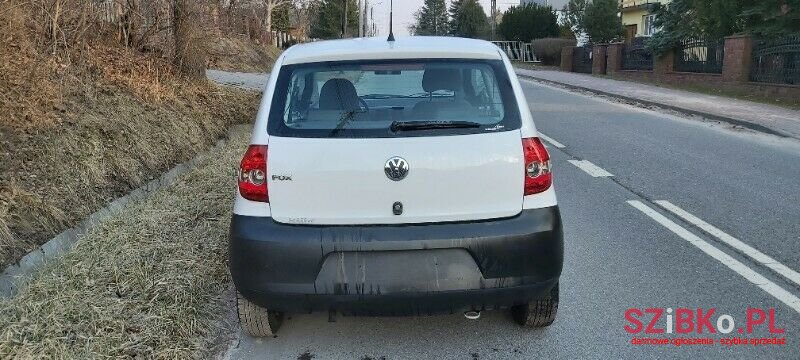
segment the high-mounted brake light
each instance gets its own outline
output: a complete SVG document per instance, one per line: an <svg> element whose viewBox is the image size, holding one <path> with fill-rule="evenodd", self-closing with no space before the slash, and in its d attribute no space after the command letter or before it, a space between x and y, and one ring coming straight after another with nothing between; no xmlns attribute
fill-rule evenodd
<svg viewBox="0 0 800 360"><path fill-rule="evenodd" d="M241 162L238 177L238 185L241 196L249 200L263 202L269 202L267 183L267 145L250 145L247 150Z"/></svg>
<svg viewBox="0 0 800 360"><path fill-rule="evenodd" d="M549 155L546 149L538 137L526 138L522 139L522 144L525 162L525 168L524 195L530 195L540 193L545 191L551 187L552 183L551 165Z"/></svg>

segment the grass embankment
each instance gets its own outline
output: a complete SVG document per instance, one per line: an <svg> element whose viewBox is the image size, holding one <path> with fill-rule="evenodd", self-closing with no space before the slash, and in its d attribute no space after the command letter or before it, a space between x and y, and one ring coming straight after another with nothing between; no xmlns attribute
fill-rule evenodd
<svg viewBox="0 0 800 360"><path fill-rule="evenodd" d="M222 37L209 45L209 68L221 70L241 72L269 72L282 51L273 46L258 44L246 38L230 37Z"/></svg>
<svg viewBox="0 0 800 360"><path fill-rule="evenodd" d="M253 118L256 95L242 91L220 88L209 85L189 99L174 99L171 103L159 105L144 103L130 94L122 93L102 95L75 103L76 113L65 118L61 124L19 130L0 125L0 173L3 179L0 183L0 268L11 263L56 234L77 223L112 200L156 177L176 164L187 160L208 147L233 124L246 122Z"/></svg>
<svg viewBox="0 0 800 360"><path fill-rule="evenodd" d="M76 0L0 1L0 176L0 270L56 234L72 226L117 197L206 150L233 125L251 122L255 115L259 93L217 87L203 79L182 77L173 66L169 41L158 43L127 41L122 27L108 21L105 12ZM0 358L46 358L77 359L106 357L167 358L205 357L210 337L221 330L217 320L225 313L221 295L229 284L225 261L227 229L234 185L233 174L248 137L241 131L231 143L202 157L198 167L145 200L133 204L96 227L78 241L74 250L55 260L47 262L12 299L0 300Z"/></svg>
<svg viewBox="0 0 800 360"><path fill-rule="evenodd" d="M29 4L12 1L0 3L0 128L0 271L61 231L73 226L114 199L158 176L173 166L206 149L232 125L253 121L258 94L215 86L202 79L187 79L178 74L165 56L155 52L142 52L119 44L115 26L93 24L74 12L76 4L72 2L61 20L70 15L78 26L65 20L60 30L83 29L70 36L52 38L48 35L49 18Z"/></svg>
<svg viewBox="0 0 800 360"><path fill-rule="evenodd" d="M147 199L129 206L123 213L114 216L80 240L73 251L65 255L62 260L50 263L12 300L0 300L0 358L81 358L114 357L175 358L208 357L209 337L222 330L218 328L226 306L221 296L230 282L226 266L227 234L235 185L233 174L248 141L246 129L238 129L227 144L202 156L197 168L182 176L172 185L159 190Z"/></svg>

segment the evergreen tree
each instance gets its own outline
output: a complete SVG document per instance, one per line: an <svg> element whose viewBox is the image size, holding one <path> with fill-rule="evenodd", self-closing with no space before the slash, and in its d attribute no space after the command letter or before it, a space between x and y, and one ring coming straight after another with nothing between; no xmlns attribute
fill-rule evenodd
<svg viewBox="0 0 800 360"><path fill-rule="evenodd" d="M693 0L693 6L697 22L700 28L700 33L711 38L720 38L744 31L746 27L746 21L741 15L747 6L756 3L761 3L765 0Z"/></svg>
<svg viewBox="0 0 800 360"><path fill-rule="evenodd" d="M585 32L585 26L584 22L585 10L590 0L570 0L563 8L562 12L564 16L562 20L562 25L567 28L573 33L574 37L578 37ZM562 37L563 35L564 30L562 30Z"/></svg>
<svg viewBox="0 0 800 360"><path fill-rule="evenodd" d="M544 6L536 4L527 4L519 6L513 6L504 12L502 21L498 27L499 33L507 40L529 42L534 39L553 37L558 37L560 32L557 22L557 17L550 6Z"/></svg>
<svg viewBox="0 0 800 360"><path fill-rule="evenodd" d="M439 36L448 34L449 30L448 11L444 0L425 0L423 6L414 14L415 18L415 23L409 27L410 32L415 35L430 35Z"/></svg>
<svg viewBox="0 0 800 360"><path fill-rule="evenodd" d="M342 25L344 18L344 1L348 1L347 8L348 12L347 19L347 35L351 36L358 33L358 6L356 0L322 0L317 6L315 13L316 15L311 25L310 37L324 39L333 39L342 37Z"/></svg>
<svg viewBox="0 0 800 360"><path fill-rule="evenodd" d="M739 33L752 33L761 37L772 37L800 33L800 0L673 0L670 4L657 6L655 24L660 30L652 38L648 45L654 52L659 54L675 47L683 39L703 36L713 39L718 39Z"/></svg>
<svg viewBox="0 0 800 360"><path fill-rule="evenodd" d="M458 28L458 19L461 8L463 6L464 0L453 0L450 4L448 11L448 14L450 18L449 24L451 33L452 35L454 29Z"/></svg>
<svg viewBox="0 0 800 360"><path fill-rule="evenodd" d="M483 8L477 0L458 0L460 7L455 12L451 11L451 14L455 13L455 17L451 19L451 34L461 37L478 38L484 38L488 37L490 29L490 25Z"/></svg>
<svg viewBox="0 0 800 360"><path fill-rule="evenodd" d="M746 22L747 26L747 30L760 36L769 37L800 33L800 0L760 0L753 4L746 5L742 15Z"/></svg>
<svg viewBox="0 0 800 360"><path fill-rule="evenodd" d="M667 6L658 6L655 10L656 17L654 25L660 30L650 38L647 44L649 49L658 55L678 45L679 41L683 39L693 37L699 35L700 30L697 21L696 14L693 8L693 4L694 0L675 0Z"/></svg>
<svg viewBox="0 0 800 360"><path fill-rule="evenodd" d="M591 42L598 43L603 43L610 42L622 36L624 32L624 29L620 17L618 16L619 10L619 0L594 0L587 4L583 18L583 27Z"/></svg>

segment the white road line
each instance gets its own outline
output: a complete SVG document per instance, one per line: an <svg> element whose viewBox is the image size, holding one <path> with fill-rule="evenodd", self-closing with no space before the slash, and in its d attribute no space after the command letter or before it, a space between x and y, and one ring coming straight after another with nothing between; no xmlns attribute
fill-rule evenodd
<svg viewBox="0 0 800 360"><path fill-rule="evenodd" d="M797 272L767 255L739 240L697 217L691 214L668 201L660 200L662 201L655 201L655 203L679 217L696 226L734 248L740 251L749 257L769 268L796 284L800 285L800 273Z"/></svg>
<svg viewBox="0 0 800 360"><path fill-rule="evenodd" d="M800 298L797 297L735 259L692 233L641 202L636 200L631 200L626 202L685 240L705 253L723 264L780 301L784 303L800 314Z"/></svg>
<svg viewBox="0 0 800 360"><path fill-rule="evenodd" d="M582 161L574 160L567 160L569 162L590 175L594 177L612 177L613 175L605 170L586 160L580 160Z"/></svg>
<svg viewBox="0 0 800 360"><path fill-rule="evenodd" d="M557 148L565 148L566 146L550 137L540 132L538 132L539 137L540 137Z"/></svg>

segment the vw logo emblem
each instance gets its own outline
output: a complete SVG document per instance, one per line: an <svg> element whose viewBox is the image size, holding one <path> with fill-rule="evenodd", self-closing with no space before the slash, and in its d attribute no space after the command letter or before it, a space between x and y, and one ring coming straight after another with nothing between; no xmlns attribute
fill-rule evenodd
<svg viewBox="0 0 800 360"><path fill-rule="evenodd" d="M384 172L388 178L394 181L399 181L405 178L409 171L409 166L406 160L400 157L395 156L387 160L384 167Z"/></svg>

